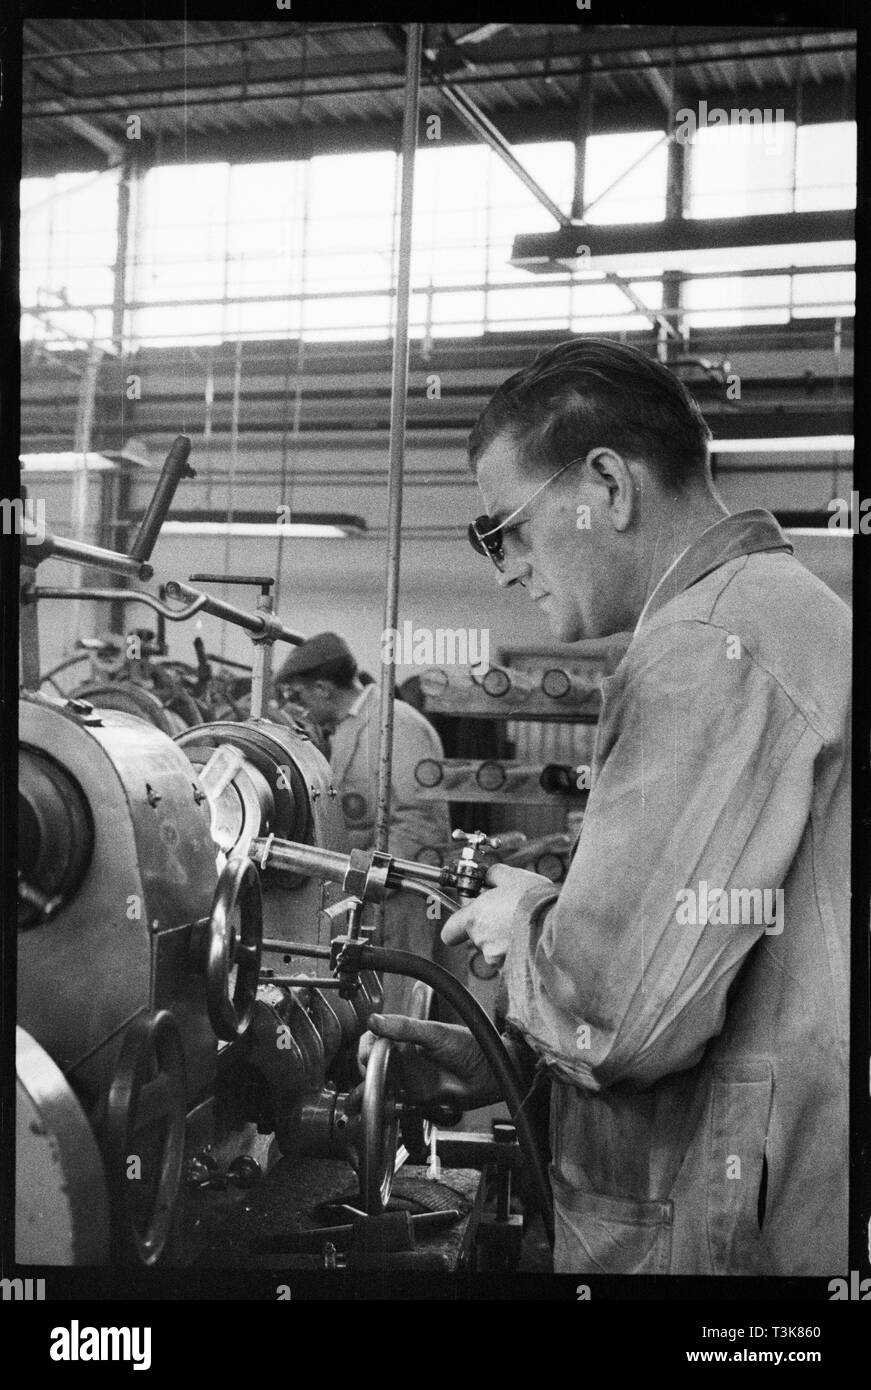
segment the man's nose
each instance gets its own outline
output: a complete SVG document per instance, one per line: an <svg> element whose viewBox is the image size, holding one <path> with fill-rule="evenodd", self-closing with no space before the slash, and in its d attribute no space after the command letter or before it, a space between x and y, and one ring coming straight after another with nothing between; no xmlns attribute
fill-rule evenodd
<svg viewBox="0 0 871 1390"><path fill-rule="evenodd" d="M517 561L507 564L504 571L500 576L498 582L501 588L506 589L518 583L525 588L525 582L532 573L531 568L525 561Z"/></svg>

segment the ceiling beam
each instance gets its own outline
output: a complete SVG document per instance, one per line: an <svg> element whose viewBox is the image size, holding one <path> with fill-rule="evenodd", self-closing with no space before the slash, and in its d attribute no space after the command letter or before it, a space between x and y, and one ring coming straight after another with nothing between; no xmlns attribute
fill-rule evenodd
<svg viewBox="0 0 871 1390"><path fill-rule="evenodd" d="M605 260L621 255L637 255L664 252L853 240L855 235L853 211L828 210L722 218L682 219L651 224L587 224L550 233L521 234L515 237L511 257L512 264L544 274L557 263L563 268L597 269L597 257ZM579 257L578 248L582 242L583 250Z"/></svg>

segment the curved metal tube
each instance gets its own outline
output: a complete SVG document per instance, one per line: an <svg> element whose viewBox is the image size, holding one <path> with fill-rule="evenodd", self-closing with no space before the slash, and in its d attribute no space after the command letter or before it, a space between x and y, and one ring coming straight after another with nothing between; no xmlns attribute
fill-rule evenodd
<svg viewBox="0 0 871 1390"><path fill-rule="evenodd" d="M123 589L85 588L71 589L37 586L30 591L32 599L65 599L74 600L83 599L109 601L138 602L149 607L162 616L172 621L185 621L203 609L207 601L207 595L201 595L187 606L180 609L171 609L148 592Z"/></svg>

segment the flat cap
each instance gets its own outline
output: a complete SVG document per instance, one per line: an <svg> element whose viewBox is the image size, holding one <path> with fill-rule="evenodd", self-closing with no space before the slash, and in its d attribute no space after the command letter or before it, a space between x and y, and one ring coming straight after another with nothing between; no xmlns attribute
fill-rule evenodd
<svg viewBox="0 0 871 1390"><path fill-rule="evenodd" d="M278 682L285 683L297 676L317 670L327 663L341 659L350 660L356 667L356 662L346 642L334 632L324 632L314 636L292 650L290 655L281 668L277 677Z"/></svg>

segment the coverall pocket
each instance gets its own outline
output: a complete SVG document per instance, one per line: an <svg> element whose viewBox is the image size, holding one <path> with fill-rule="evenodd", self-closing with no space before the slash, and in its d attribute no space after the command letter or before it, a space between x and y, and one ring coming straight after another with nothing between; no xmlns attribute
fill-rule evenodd
<svg viewBox="0 0 871 1390"><path fill-rule="evenodd" d="M773 1067L765 1060L717 1064L713 1077L707 1183L707 1229L713 1274L753 1273L762 1247L769 1159L766 1154L773 1092Z"/></svg>
<svg viewBox="0 0 871 1390"><path fill-rule="evenodd" d="M671 1257L673 1206L671 1202L617 1198L571 1187L552 1165L550 1172L554 1198L555 1231L554 1266L557 1273L619 1273L660 1274L668 1272Z"/></svg>

